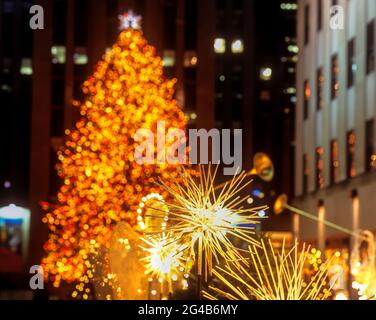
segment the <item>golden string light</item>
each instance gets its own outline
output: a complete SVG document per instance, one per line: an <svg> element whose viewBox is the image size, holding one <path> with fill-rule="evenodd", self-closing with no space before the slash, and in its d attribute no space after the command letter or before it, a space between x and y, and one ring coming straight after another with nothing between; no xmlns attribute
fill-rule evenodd
<svg viewBox="0 0 376 320"><path fill-rule="evenodd" d="M270 240L267 244L261 239L261 249L254 245L249 247L252 270L239 264L229 264L224 267L218 267L213 270L213 274L225 287L225 289L212 286L209 287L210 291L204 291L204 297L210 299L226 298L232 300L322 300L327 299L330 295L330 289L326 289L328 268L330 265L330 261L322 264L315 274L306 282L304 275L304 266L307 261L310 248L304 244L302 250L299 252L297 243L290 250L286 248L284 242L280 254L275 250Z"/></svg>
<svg viewBox="0 0 376 320"><path fill-rule="evenodd" d="M258 212L266 209L266 207L243 209L240 205L250 197L240 197L239 193L250 184L252 180L245 182L247 174L243 172L224 185L220 192L215 192L214 183L217 172L218 166L213 170L211 166L206 170L203 166L199 166L199 179L183 168L181 176L182 183L174 183L171 187L163 182L161 183L175 201L169 203L165 202L169 211L169 219L172 225L166 229L187 243L190 250L190 255L196 259L198 270L197 274L201 277L204 266L206 278L208 271L210 274L213 266L213 258L218 264L220 257L230 261L243 260L242 255L232 242L231 238L237 239L250 244L258 244L253 237L254 231L254 225L261 221ZM163 210L160 214L164 214Z"/></svg>
<svg viewBox="0 0 376 320"><path fill-rule="evenodd" d="M47 213L42 222L47 224L50 231L49 239L44 247L47 253L42 262L46 277L50 279L56 288L63 281L70 282L79 281L86 273L91 241L95 241L99 246L108 246L109 236L114 225L123 220L136 226L137 209L142 197L152 193L158 193L164 197L168 197L168 193L154 182L161 178L168 183L178 179L177 166L168 164L140 165L134 161L134 152L137 145L133 138L137 130L144 127L157 133L157 121L165 120L167 131L171 128L185 129L186 122L184 114L174 101L174 90L175 80L166 80L163 74L163 64L154 47L150 46L139 30L127 29L120 34L116 43L97 65L94 72L84 83L82 89L86 99L82 102L75 101L74 105L80 109L81 119L72 130L66 130L66 142L64 148L57 154L60 162L57 168L63 184L57 195L57 203L43 203L42 207ZM171 147L172 141L165 144L166 151Z"/></svg>
<svg viewBox="0 0 376 320"><path fill-rule="evenodd" d="M137 209L137 219L138 225L141 231L145 232L158 231L164 231L166 228L168 220L168 208L163 204L164 198L158 193L152 193L142 198ZM162 211L166 212L165 216L161 216L159 213Z"/></svg>

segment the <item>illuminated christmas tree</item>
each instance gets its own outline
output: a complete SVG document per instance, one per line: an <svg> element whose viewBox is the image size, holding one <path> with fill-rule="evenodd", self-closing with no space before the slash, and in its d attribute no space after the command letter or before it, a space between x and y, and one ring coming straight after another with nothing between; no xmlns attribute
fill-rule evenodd
<svg viewBox="0 0 376 320"><path fill-rule="evenodd" d="M140 128L147 128L156 133L158 121L165 121L166 131L170 128L185 129L185 117L173 98L175 81L164 79L162 60L157 54L155 48L148 44L139 28L139 18L126 13L121 18L122 31L116 43L98 64L93 74L83 84L84 101L74 103L80 110L81 120L77 122L74 130L66 130L67 139L64 148L59 154L58 172L63 181L55 204L43 204L43 208L48 212L43 220L50 228L50 235L45 247L47 254L42 263L46 274L56 288L62 282L87 281L85 274L89 265L90 248L106 246L113 227L120 221L125 221L132 225L136 225L137 207L143 197L153 192L169 197L156 183L160 179L167 181L175 181L178 177L177 166L164 163L160 164L139 165L134 160L134 153L136 146L134 135Z"/></svg>

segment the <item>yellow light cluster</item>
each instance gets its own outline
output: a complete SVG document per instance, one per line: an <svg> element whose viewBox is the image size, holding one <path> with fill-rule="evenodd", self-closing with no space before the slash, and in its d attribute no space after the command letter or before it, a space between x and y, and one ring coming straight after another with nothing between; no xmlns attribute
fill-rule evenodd
<svg viewBox="0 0 376 320"><path fill-rule="evenodd" d="M82 89L87 98L82 102L75 101L74 105L80 109L81 119L73 130L66 130L67 139L65 146L58 154L60 164L56 167L63 183L57 195L57 202L53 204L43 203L43 208L48 212L42 221L50 228L50 235L45 247L47 254L42 263L47 277L58 287L61 281L71 282L80 280L86 273L87 267L86 262L90 252L90 242L94 241L100 246L107 246L110 232L116 223L124 220L136 226L137 210L141 198L151 193L159 193L166 198L169 194L155 183L159 177L168 182L178 180L176 166L164 164L139 166L134 160L135 143L133 137L138 129L147 128L156 132L157 120L165 120L169 127L174 128L185 129L185 117L173 98L175 80L166 80L163 75L162 59L157 56L155 48L148 44L141 31L129 29L121 33L116 43L98 64L94 72L84 83Z"/></svg>

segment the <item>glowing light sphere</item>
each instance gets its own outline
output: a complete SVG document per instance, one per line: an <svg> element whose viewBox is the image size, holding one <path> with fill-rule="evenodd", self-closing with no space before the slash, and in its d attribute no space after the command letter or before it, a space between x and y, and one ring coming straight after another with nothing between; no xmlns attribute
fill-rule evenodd
<svg viewBox="0 0 376 320"><path fill-rule="evenodd" d="M208 171L201 165L198 179L183 168L181 176L184 182L176 183L170 187L166 184L162 183L175 201L166 204L169 210L169 220L173 225L166 230L178 236L187 244L191 251L190 255L196 259L198 267L198 275L201 275L203 266L207 278L207 272L211 272L213 264L213 258L218 264L220 257L229 261L244 260L230 238L235 238L253 245L258 243L253 237L254 225L260 222L259 211L267 207L246 209L241 209L240 206L249 196L243 198L238 195L240 191L248 186L251 181L245 182L246 172L236 176L216 194L214 183L218 167L213 171L210 165Z"/></svg>

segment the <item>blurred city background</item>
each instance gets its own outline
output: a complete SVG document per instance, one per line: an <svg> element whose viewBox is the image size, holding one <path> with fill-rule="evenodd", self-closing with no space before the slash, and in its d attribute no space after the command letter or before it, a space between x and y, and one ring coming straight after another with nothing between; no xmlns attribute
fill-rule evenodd
<svg viewBox="0 0 376 320"><path fill-rule="evenodd" d="M43 255L43 245L47 239L48 229L42 222L45 213L41 208L41 201L55 201L61 182L54 167L58 162L57 152L64 144L65 130L73 127L79 117L79 110L72 106L72 102L83 98L81 86L102 56L115 42L119 33L119 15L131 9L142 17L142 29L146 39L156 48L163 61L166 77L177 79L176 99L189 120L189 128L218 128L243 129L243 169L253 168L253 156L259 152L267 154L274 163L275 179L268 184L257 177L248 191L256 203L267 204L270 208L261 228L266 231L277 245L284 239L298 238L311 244L327 257L336 255L343 280L337 289L347 297L354 297L350 268L351 249L355 242L351 237L313 221L286 211L276 215L272 210L278 195L287 194L290 204L351 230L366 229L376 232L376 131L374 123L376 116L375 32L376 2L372 0L204 0L0 0L0 104L1 108L0 227L0 298L35 298L38 293L29 289L29 267L39 263ZM31 30L29 8L37 3L44 8L45 30ZM340 5L338 25L332 25L331 6Z"/></svg>

